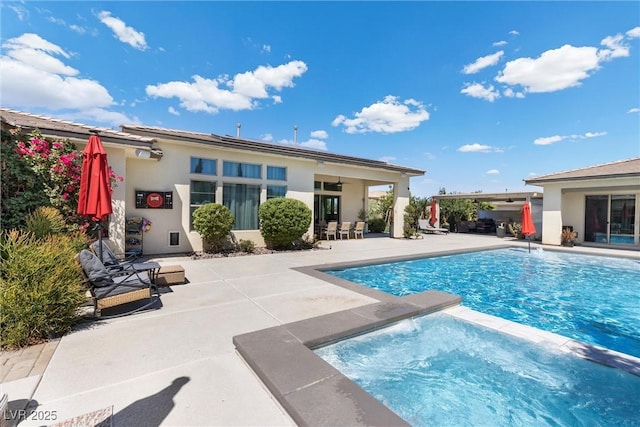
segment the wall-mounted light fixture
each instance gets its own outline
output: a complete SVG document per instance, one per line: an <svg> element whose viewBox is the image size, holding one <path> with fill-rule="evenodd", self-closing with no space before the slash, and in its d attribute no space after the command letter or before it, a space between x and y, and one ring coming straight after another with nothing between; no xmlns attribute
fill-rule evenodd
<svg viewBox="0 0 640 427"><path fill-rule="evenodd" d="M156 149L145 150L143 149L135 149L135 154L137 158L146 159L152 159L159 160L163 157L163 153L162 150Z"/></svg>
<svg viewBox="0 0 640 427"><path fill-rule="evenodd" d="M515 201L511 199L510 195L508 195L508 189L505 189L506 194L507 192L508 198L506 199L506 203L512 203Z"/></svg>

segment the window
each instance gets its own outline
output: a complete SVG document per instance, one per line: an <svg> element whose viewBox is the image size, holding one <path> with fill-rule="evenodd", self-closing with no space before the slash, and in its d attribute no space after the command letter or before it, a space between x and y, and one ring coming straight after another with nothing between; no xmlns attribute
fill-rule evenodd
<svg viewBox="0 0 640 427"><path fill-rule="evenodd" d="M287 179L287 170L285 167L267 166L267 179L269 180L273 180L286 181Z"/></svg>
<svg viewBox="0 0 640 427"><path fill-rule="evenodd" d="M337 182L333 183L329 182L324 182L323 185L325 191L342 191L342 183Z"/></svg>
<svg viewBox="0 0 640 427"><path fill-rule="evenodd" d="M320 181L314 181L314 190L321 190L322 188L322 182Z"/></svg>
<svg viewBox="0 0 640 427"><path fill-rule="evenodd" d="M283 186L267 185L267 199L269 199L279 197L285 197L287 192L287 186Z"/></svg>
<svg viewBox="0 0 640 427"><path fill-rule="evenodd" d="M209 175L217 175L217 161L213 159L207 159L201 158L191 157L190 166L190 173L193 173Z"/></svg>
<svg viewBox="0 0 640 427"><path fill-rule="evenodd" d="M215 203L216 182L207 181L191 181L190 186L190 229L193 230L193 212L199 207L208 203Z"/></svg>
<svg viewBox="0 0 640 427"><path fill-rule="evenodd" d="M261 179L261 165L257 164L252 164L224 161L223 164L223 175L227 177L237 177L252 178Z"/></svg>
<svg viewBox="0 0 640 427"><path fill-rule="evenodd" d="M260 193L261 189L259 185L237 184L225 183L223 186L223 204L229 208L235 219L235 223L233 229L238 230L255 230L259 229L258 212L260 201Z"/></svg>

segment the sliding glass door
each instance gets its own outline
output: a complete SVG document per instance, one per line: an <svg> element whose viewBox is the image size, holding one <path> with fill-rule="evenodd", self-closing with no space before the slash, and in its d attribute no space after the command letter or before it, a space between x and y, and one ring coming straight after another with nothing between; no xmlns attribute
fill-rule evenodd
<svg viewBox="0 0 640 427"><path fill-rule="evenodd" d="M585 242L590 242L612 244L634 244L635 233L636 229L635 222L635 213L636 199L635 195L594 195L592 196L586 196L585 209Z"/></svg>

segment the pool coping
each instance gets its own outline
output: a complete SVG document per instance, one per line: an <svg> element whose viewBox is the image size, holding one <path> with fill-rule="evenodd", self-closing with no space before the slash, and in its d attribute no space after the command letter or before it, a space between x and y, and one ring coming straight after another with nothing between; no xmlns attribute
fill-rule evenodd
<svg viewBox="0 0 640 427"><path fill-rule="evenodd" d="M313 352L315 348L374 330L405 319L428 314L457 305L461 302L461 297L439 291L426 291L421 293L367 305L240 335L233 337L233 342L238 352L263 382L272 394L298 425L327 426L345 425L356 426L408 426L408 423Z"/></svg>
<svg viewBox="0 0 640 427"><path fill-rule="evenodd" d="M410 425L390 409L314 353L313 349L391 325L400 321L441 311L498 331L529 340L554 344L562 350L603 365L623 370L640 377L640 359L632 356L577 341L573 339L474 311L460 305L462 297L436 290L398 297L327 274L323 270L392 262L430 257L516 247L507 243L476 250L450 250L433 253L316 265L292 268L298 271L375 299L380 302L235 336L233 342L239 354L258 376L276 399L298 425L321 426L349 425L354 426L405 426Z"/></svg>

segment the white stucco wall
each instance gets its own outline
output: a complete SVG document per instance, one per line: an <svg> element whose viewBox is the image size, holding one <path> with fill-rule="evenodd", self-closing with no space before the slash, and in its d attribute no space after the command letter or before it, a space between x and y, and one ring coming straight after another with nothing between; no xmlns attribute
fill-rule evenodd
<svg viewBox="0 0 640 427"><path fill-rule="evenodd" d="M396 209L401 215L394 215L397 223L395 237L402 237L402 213L408 201L408 177L400 178L400 173L390 171L339 164L320 164L313 160L207 147L199 144L159 140L156 145L164 154L161 160L132 158L128 157L126 163L126 181L120 190L125 192L118 197L126 201L126 217L140 216L152 221L151 231L144 233L144 250L146 254L156 254L197 251L202 250L202 242L198 233L189 229L190 180L216 181L216 203L222 203L223 182L231 182L261 185L261 203L266 201L266 184L287 185L287 197L303 201L314 212L314 181L323 176L334 183L339 176L344 184L341 192L319 192L323 194L335 194L341 197L341 221L356 221L359 210L366 206L367 186L382 183L393 183L399 179L403 182L396 187L407 190L400 191ZM173 209L135 209L135 190L150 191L173 191ZM222 177L222 160L226 160L263 165L263 179L255 179ZM217 175L213 176L189 173L191 156L218 160ZM266 181L266 165L287 167L287 182ZM251 240L259 246L264 246L259 230L233 230L236 239ZM169 232L180 232L180 246L170 246L168 240ZM308 234L313 237L313 219ZM122 238L120 244L124 245Z"/></svg>
<svg viewBox="0 0 640 427"><path fill-rule="evenodd" d="M585 230L585 201L588 195L636 195L636 224L638 224L638 214L640 207L640 180L636 177L619 178L595 179L544 184L542 239L542 244L560 245L561 241L560 237L563 226L573 226L574 231L578 233L577 242L582 244Z"/></svg>

